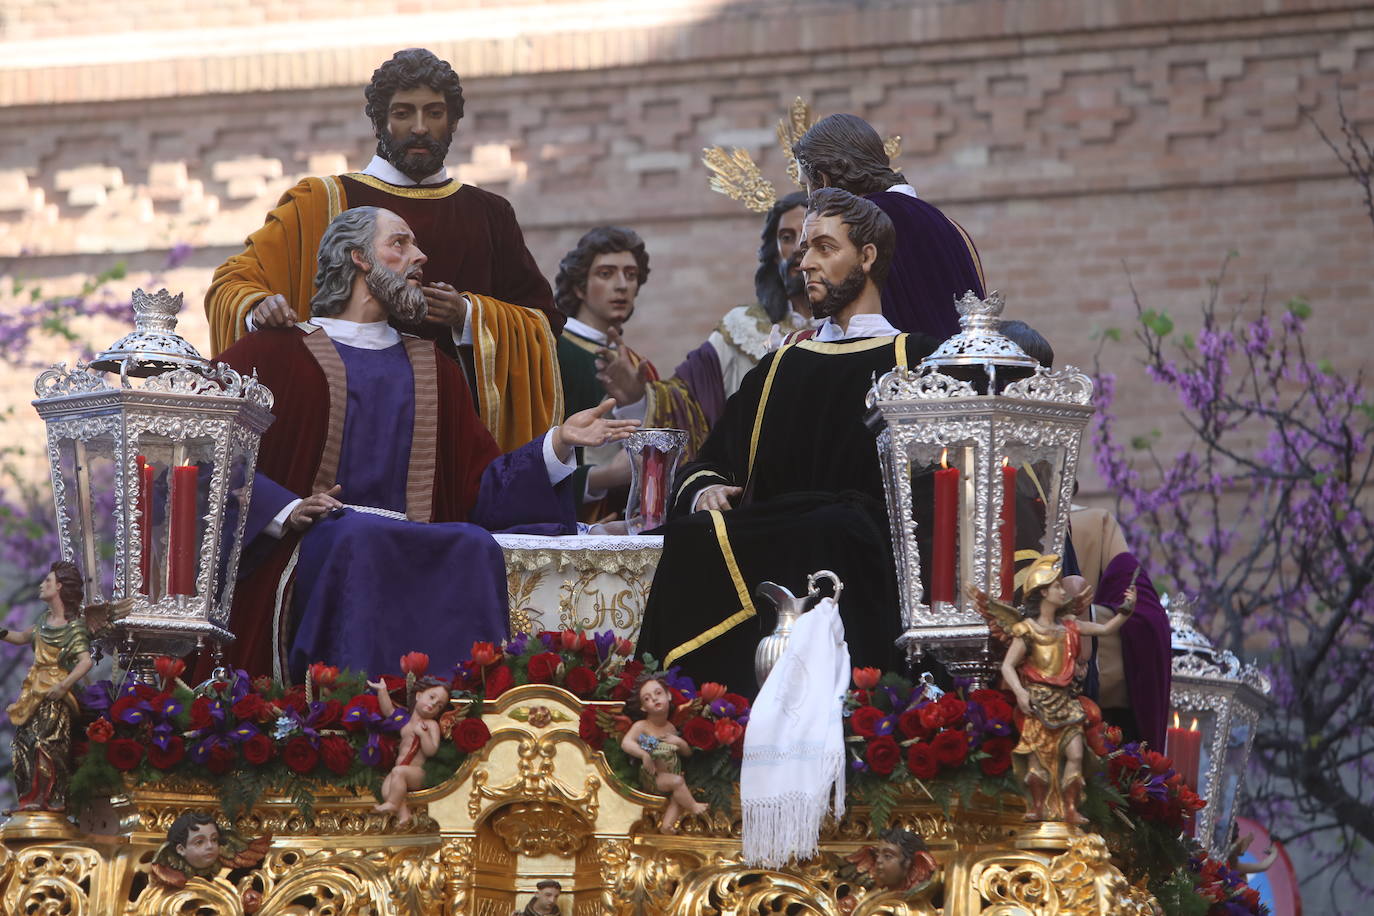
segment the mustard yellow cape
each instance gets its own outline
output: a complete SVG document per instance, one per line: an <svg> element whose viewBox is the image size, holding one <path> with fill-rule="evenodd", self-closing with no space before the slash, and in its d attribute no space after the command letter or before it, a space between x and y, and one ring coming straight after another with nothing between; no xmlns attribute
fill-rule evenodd
<svg viewBox="0 0 1374 916"><path fill-rule="evenodd" d="M259 300L279 292L294 305L299 320L309 319L319 241L330 222L348 207L344 187L337 177L310 178L289 189L269 214L263 226L247 238L245 251L233 256L216 270L204 302L211 331L212 354L216 356L245 334L244 318ZM472 324L479 414L503 451L516 449L563 419L562 389L552 332L543 313L465 291L472 305L468 319Z"/></svg>

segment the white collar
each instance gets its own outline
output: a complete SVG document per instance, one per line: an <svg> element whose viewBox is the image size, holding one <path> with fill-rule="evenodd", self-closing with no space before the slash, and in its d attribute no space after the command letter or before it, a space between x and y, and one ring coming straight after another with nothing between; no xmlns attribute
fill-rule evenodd
<svg viewBox="0 0 1374 916"><path fill-rule="evenodd" d="M895 336L900 333L881 313L861 313L852 316L848 324L847 330L843 330L831 317L826 319L814 339L820 342L833 342L858 338Z"/></svg>
<svg viewBox="0 0 1374 916"><path fill-rule="evenodd" d="M309 322L303 323L303 327L312 324L323 330L330 339L344 345L361 349L376 350L387 349L401 342L401 336L397 330L384 321L364 323L342 319L316 316L311 318Z"/></svg>
<svg viewBox="0 0 1374 916"><path fill-rule="evenodd" d="M436 172L424 178L418 182L402 173L389 162L378 155L374 155L372 159L362 171L362 173L396 186L409 187L420 185L434 185L443 183L449 179L446 167L442 167Z"/></svg>
<svg viewBox="0 0 1374 916"><path fill-rule="evenodd" d="M891 186L886 190L889 192L900 193L915 198L919 197L918 196L913 186L909 184L899 184Z"/></svg>
<svg viewBox="0 0 1374 916"><path fill-rule="evenodd" d="M585 338L604 346L608 345L609 341L608 336L603 332L581 321L575 317L568 317L565 324L565 329Z"/></svg>

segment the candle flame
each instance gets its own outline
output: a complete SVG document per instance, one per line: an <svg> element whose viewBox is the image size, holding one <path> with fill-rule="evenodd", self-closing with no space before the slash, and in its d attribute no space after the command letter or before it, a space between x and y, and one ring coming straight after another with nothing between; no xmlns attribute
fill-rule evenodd
<svg viewBox="0 0 1374 916"><path fill-rule="evenodd" d="M1198 721L1196 717L1194 717L1189 727L1189 731L1198 731Z"/></svg>
<svg viewBox="0 0 1374 916"><path fill-rule="evenodd" d="M1180 718L1178 712L1174 710L1173 717L1173 728L1180 728Z"/></svg>
<svg viewBox="0 0 1374 916"><path fill-rule="evenodd" d="M1004 456L1002 460L1002 468L1008 467L1009 461L1008 457Z"/></svg>
<svg viewBox="0 0 1374 916"><path fill-rule="evenodd" d="M948 449L946 446L942 451L940 461L942 469L947 469L948 467L947 459Z"/></svg>

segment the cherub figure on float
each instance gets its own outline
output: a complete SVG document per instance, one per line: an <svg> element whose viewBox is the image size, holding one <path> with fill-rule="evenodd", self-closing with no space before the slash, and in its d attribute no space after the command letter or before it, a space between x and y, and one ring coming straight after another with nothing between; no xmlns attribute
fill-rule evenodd
<svg viewBox="0 0 1374 916"><path fill-rule="evenodd" d="M641 761L641 784L646 791L668 795L668 802L660 821L660 831L667 834L676 833L676 825L683 814L703 814L710 806L695 799L684 777L681 758L692 754L692 748L680 735L670 719L672 696L667 685L657 676L650 674L641 677L626 710L641 717L626 732L621 745L626 754Z"/></svg>
<svg viewBox="0 0 1374 916"><path fill-rule="evenodd" d="M181 890L193 877L214 883L222 871L253 868L262 862L271 844L271 835L265 835L248 842L230 828L220 825L212 815L199 811L189 811L178 817L169 827L165 841L155 853L149 871L154 885L170 891ZM254 913L261 905L261 893L254 887L245 887L239 894L245 913Z"/></svg>
<svg viewBox="0 0 1374 916"><path fill-rule="evenodd" d="M384 780L381 789L382 801L372 810L383 813L395 813L398 826L404 826L411 821L411 813L406 801L408 792L422 787L424 782L424 763L436 754L445 730L440 720L449 707L451 696L449 686L434 677L413 677L414 670L407 672L407 692L409 696L409 717L400 730L397 762ZM367 683L377 694L379 710L384 717L395 715L396 709L384 679ZM421 654L413 652L407 659ZM403 668L408 666L403 658Z"/></svg>
<svg viewBox="0 0 1374 916"><path fill-rule="evenodd" d="M840 876L863 888L914 894L923 890L932 882L941 867L930 853L922 837L916 832L900 828L892 828L880 833L878 845L865 846L845 859L848 864L841 869Z"/></svg>
<svg viewBox="0 0 1374 916"><path fill-rule="evenodd" d="M996 601L972 585L967 592L989 625L992 634L1009 646L1000 671L1017 700L1020 740L1013 752L1013 764L1025 787L1028 801L1027 821L1063 821L1078 825L1088 821L1078 810L1084 782L1082 770L1086 729L1101 719L1095 703L1078 695L1076 677L1083 636L1104 636L1118 631L1135 608L1136 593L1133 581L1126 591L1117 616L1105 625L1076 619L1091 601L1092 591L1084 588L1071 595L1066 587L1058 555L1048 554L1037 558L1025 571L1021 609Z"/></svg>
<svg viewBox="0 0 1374 916"><path fill-rule="evenodd" d="M93 636L101 633L113 621L128 614L132 602L104 603L81 608L85 580L75 563L60 561L53 563L39 587L39 597L47 607L33 627L22 631L0 630L0 639L15 645L34 645L34 660L21 685L19 697L6 709L12 724L17 727L12 748L14 781L19 811L64 811L70 764L72 718L79 708L73 689L93 666L91 647Z"/></svg>

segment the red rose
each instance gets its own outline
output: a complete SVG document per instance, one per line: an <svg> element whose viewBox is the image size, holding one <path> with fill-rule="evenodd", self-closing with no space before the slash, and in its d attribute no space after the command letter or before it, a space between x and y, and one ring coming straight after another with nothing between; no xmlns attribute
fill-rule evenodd
<svg viewBox="0 0 1374 916"><path fill-rule="evenodd" d="M217 743L212 749L204 765L212 774L221 775L228 771L236 761L236 754L231 746Z"/></svg>
<svg viewBox="0 0 1374 916"><path fill-rule="evenodd" d="M587 707L582 710L579 721L579 734L583 741L595 748L599 748L606 739L606 734L597 721L596 709Z"/></svg>
<svg viewBox="0 0 1374 916"><path fill-rule="evenodd" d="M145 700L150 700L159 692L154 688L148 684L139 683L134 686L134 691L138 698ZM221 686L216 689L222 689ZM221 682L216 682L217 685Z"/></svg>
<svg viewBox="0 0 1374 916"><path fill-rule="evenodd" d="M514 677L510 668L506 664L492 669L486 673L485 688L485 698L490 699L495 699L514 685Z"/></svg>
<svg viewBox="0 0 1374 916"><path fill-rule="evenodd" d="M938 734L931 742L931 748L936 760L941 766L950 767L957 767L963 764L967 756L968 748L968 740L967 733L961 730L946 730Z"/></svg>
<svg viewBox="0 0 1374 916"><path fill-rule="evenodd" d="M938 774L939 765L935 758L930 744L923 742L918 742L908 747L907 760L908 768L916 778L925 780L934 778Z"/></svg>
<svg viewBox="0 0 1374 916"><path fill-rule="evenodd" d="M149 761L153 766L161 770L169 770L181 761L185 755L183 738L174 735L168 741L165 749L160 748L155 744L150 745L147 752Z"/></svg>
<svg viewBox="0 0 1374 916"><path fill-rule="evenodd" d="M274 746L271 739L265 735L259 734L246 740L242 745L242 753L245 760L249 763L255 765L265 764L273 756Z"/></svg>
<svg viewBox="0 0 1374 916"><path fill-rule="evenodd" d="M327 728L338 724L341 720L343 708L338 700L328 700L321 705L314 718L314 728Z"/></svg>
<svg viewBox="0 0 1374 916"><path fill-rule="evenodd" d="M458 749L465 754L474 752L485 746L490 739L491 735L487 726L480 718L469 717L461 720L453 730L453 740Z"/></svg>
<svg viewBox="0 0 1374 916"><path fill-rule="evenodd" d="M750 709L750 701L745 697L736 693L727 693L723 698L724 701L734 707L737 715L742 714Z"/></svg>
<svg viewBox="0 0 1374 916"><path fill-rule="evenodd" d="M865 758L871 770L880 775L887 775L891 773L902 756L900 748L894 739L890 736L882 736L868 742Z"/></svg>
<svg viewBox="0 0 1374 916"><path fill-rule="evenodd" d="M532 656L528 663L528 673L530 682L535 683L553 684L562 663L561 656L553 652L544 652Z"/></svg>
<svg viewBox="0 0 1374 916"><path fill-rule="evenodd" d="M711 722L700 716L694 716L682 727L682 736L690 746L698 750L707 751L714 749L717 745L717 739L715 729Z"/></svg>
<svg viewBox="0 0 1374 916"><path fill-rule="evenodd" d="M232 706L232 710L235 717L241 721L265 721L273 715L270 706L261 695L249 693Z"/></svg>
<svg viewBox="0 0 1374 916"><path fill-rule="evenodd" d="M917 711L922 725L926 730L933 732L941 727L943 723L942 711L937 703L931 702L919 707Z"/></svg>
<svg viewBox="0 0 1374 916"><path fill-rule="evenodd" d="M323 737L320 744L320 755L326 767L336 775L343 775L351 768L355 755L354 749L346 739L336 735L331 735Z"/></svg>
<svg viewBox="0 0 1374 916"><path fill-rule="evenodd" d="M877 724L883 717L883 713L874 706L862 706L854 711L851 717L851 728L855 734L868 738L875 737L875 729Z"/></svg>
<svg viewBox="0 0 1374 916"><path fill-rule="evenodd" d="M595 674L590 668L583 666L577 666L566 672L565 679L565 686L571 692L580 697L585 698L591 695L597 688L599 680Z"/></svg>
<svg viewBox="0 0 1374 916"><path fill-rule="evenodd" d="M489 667L502 659L503 655L501 648L490 642L475 642L472 647L471 656L473 662L480 667Z"/></svg>
<svg viewBox="0 0 1374 916"><path fill-rule="evenodd" d="M199 696L193 702L190 709L190 724L193 729L202 729L210 727L213 721L210 712L211 700L205 696Z"/></svg>
<svg viewBox="0 0 1374 916"><path fill-rule="evenodd" d="M319 753L305 736L297 736L288 742L283 752L284 761L289 768L298 773L305 774L315 770L319 760Z"/></svg>
<svg viewBox="0 0 1374 916"><path fill-rule="evenodd" d="M938 700L936 705L939 707L942 720L941 724L947 727L960 723L966 712L966 703L954 695L947 693Z"/></svg>
<svg viewBox="0 0 1374 916"><path fill-rule="evenodd" d="M989 720L1011 721L1013 714L1013 707L998 696L980 703L985 716Z"/></svg>
<svg viewBox="0 0 1374 916"><path fill-rule="evenodd" d="M413 651L401 656L399 663L401 672L408 675L412 674L417 678L421 677L427 672L429 664L429 656L425 653Z"/></svg>
<svg viewBox="0 0 1374 916"><path fill-rule="evenodd" d="M968 700L984 704L991 700L1001 700L1005 702L1006 698L1003 692L995 689L984 688L972 691L968 696Z"/></svg>
<svg viewBox="0 0 1374 916"><path fill-rule="evenodd" d="M110 721L104 718L98 718L89 725L86 731L87 736L91 742L98 743L104 743L114 736L114 729Z"/></svg>
<svg viewBox="0 0 1374 916"><path fill-rule="evenodd" d="M732 746L744 735L744 727L732 719L724 718L715 721L714 728L717 741L723 746Z"/></svg>
<svg viewBox="0 0 1374 916"><path fill-rule="evenodd" d="M908 709L899 716L897 726L904 738L915 738L928 739L933 732L922 723L920 709Z"/></svg>
<svg viewBox="0 0 1374 916"><path fill-rule="evenodd" d="M1011 764L1011 751L1013 747L1013 741L1009 738L992 738L985 741L980 749L990 755L978 762L983 773L989 776L999 776L1006 772Z"/></svg>
<svg viewBox="0 0 1374 916"><path fill-rule="evenodd" d="M853 681L856 687L867 690L877 687L881 677L881 670L875 667L854 667L852 670Z"/></svg>
<svg viewBox="0 0 1374 916"><path fill-rule="evenodd" d="M114 739L106 743L106 757L108 762L117 769L126 772L135 768L143 759L143 749L141 745L132 739Z"/></svg>

